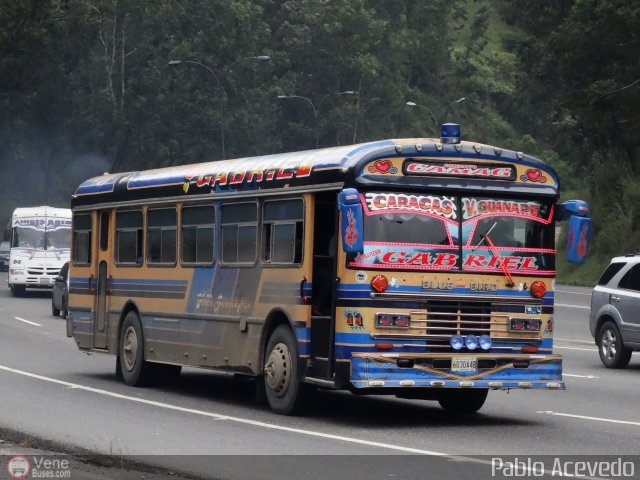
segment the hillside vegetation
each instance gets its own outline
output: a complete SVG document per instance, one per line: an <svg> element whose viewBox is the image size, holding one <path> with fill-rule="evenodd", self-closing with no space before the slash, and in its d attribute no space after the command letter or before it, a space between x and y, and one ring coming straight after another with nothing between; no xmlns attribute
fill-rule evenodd
<svg viewBox="0 0 640 480"><path fill-rule="evenodd" d="M639 162L640 76L637 54L640 43L640 3L602 0L419 1L407 0L182 0L0 0L0 221L5 223L15 205L65 204L81 179L108 171L118 171L312 148L344 144L382 138L435 134L436 121L454 120L462 124L464 138L519 150L545 158L559 171L563 184L563 198L580 197L591 202L596 230L594 254L585 269L561 268L561 279L590 283L610 255L636 251L640 245L640 166ZM277 99L284 94L306 96L314 105L302 99ZM431 110L405 106L410 100ZM257 56L270 56L269 62L260 61ZM184 61L171 67L170 60Z"/></svg>

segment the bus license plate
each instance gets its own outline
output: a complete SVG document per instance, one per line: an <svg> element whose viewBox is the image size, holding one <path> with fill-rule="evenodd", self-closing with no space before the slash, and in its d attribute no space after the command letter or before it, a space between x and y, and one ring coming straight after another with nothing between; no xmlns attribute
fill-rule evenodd
<svg viewBox="0 0 640 480"><path fill-rule="evenodd" d="M39 280L40 284L47 284L47 286L50 282L49 278L43 277L45 278L40 278Z"/></svg>
<svg viewBox="0 0 640 480"><path fill-rule="evenodd" d="M453 357L451 371L454 372L477 372L477 357Z"/></svg>

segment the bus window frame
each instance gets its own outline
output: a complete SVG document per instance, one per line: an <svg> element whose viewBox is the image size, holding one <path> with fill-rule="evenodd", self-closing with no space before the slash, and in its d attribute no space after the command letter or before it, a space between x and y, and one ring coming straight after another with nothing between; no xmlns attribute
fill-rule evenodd
<svg viewBox="0 0 640 480"><path fill-rule="evenodd" d="M220 217L220 212L215 203L192 203L188 204L181 204L179 210L179 236L178 240L179 262L182 267L209 267L215 265L217 258L216 259L217 247L220 241L217 237L218 224L218 220ZM183 229L184 225L183 218L183 212L185 208L196 208L198 207L213 207L214 216L211 224L202 224L202 225L211 226L213 230L212 259L210 262L186 262L183 258ZM187 226L195 226L197 231L197 227L201 225L191 225L191 224Z"/></svg>
<svg viewBox="0 0 640 480"><path fill-rule="evenodd" d="M92 263L92 257L93 251L92 247L93 235L92 236L93 228L93 217L94 219L93 210L88 212L73 212L72 217L72 238L71 261L74 266L90 266ZM77 243L76 233L88 233L89 239L88 244L89 248L88 255L88 262L78 262L76 254L78 242ZM89 216L90 222L90 228L87 230L76 230L76 217L82 215Z"/></svg>
<svg viewBox="0 0 640 480"><path fill-rule="evenodd" d="M266 268L301 268L304 262L304 256L306 232L305 226L306 222L306 203L304 195L294 197L274 198L262 201L260 210L260 230L261 234L260 249L260 261L262 266ZM292 220L286 220L266 221L271 225L294 225L294 235L296 232L296 226L298 222L302 223L301 229L302 233L301 240L300 262L293 261L289 262L274 262L265 260L265 252L267 239L265 233L264 209L266 204L272 202L282 202L285 201L302 201L302 214L300 219ZM270 240L273 243L273 234ZM295 259L295 249L294 251L294 261ZM272 243L270 247L272 252Z"/></svg>
<svg viewBox="0 0 640 480"><path fill-rule="evenodd" d="M258 250L261 244L261 234L260 230L261 220L260 216L261 212L260 206L260 202L256 200L252 201L241 200L239 201L225 201L220 204L220 208L218 226L218 244L219 260L221 267L232 268L248 268L255 267L258 263ZM223 238L223 227L233 225L238 227L245 226L255 226L255 238L254 259L250 262L225 262L223 249L224 245ZM256 211L256 218L255 222L243 222L223 223L223 209L227 206L235 206L244 204L254 204Z"/></svg>
<svg viewBox="0 0 640 480"><path fill-rule="evenodd" d="M161 205L147 206L144 218L144 262L147 267L154 268L164 268L177 266L178 260L178 251L179 247L178 240L178 230L179 226L178 211L177 205L173 204L165 206ZM149 233L150 229L160 231L161 248L160 252L162 257L162 235L164 231L174 230L175 234L174 262L151 261L149 249L150 249ZM150 211L157 211L159 210L173 210L175 214L175 219L174 226L153 227L149 227L148 215Z"/></svg>
<svg viewBox="0 0 640 480"><path fill-rule="evenodd" d="M145 243L146 221L146 207L140 207L138 208L130 208L116 209L114 217L114 244L113 255L114 263L117 267L134 268L142 268L145 264ZM117 226L117 218L119 213L125 213L128 212L140 212L142 217L142 242L143 244L141 248L142 258L140 262L123 262L119 261L119 253L118 234L121 230L126 232L131 231L137 232L139 228L123 228L119 229Z"/></svg>

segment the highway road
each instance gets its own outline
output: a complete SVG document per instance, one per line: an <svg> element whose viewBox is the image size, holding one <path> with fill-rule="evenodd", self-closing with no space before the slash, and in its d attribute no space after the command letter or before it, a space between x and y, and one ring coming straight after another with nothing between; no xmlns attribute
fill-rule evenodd
<svg viewBox="0 0 640 480"><path fill-rule="evenodd" d="M606 370L601 364L588 328L590 289L559 286L556 297L555 334L557 351L563 354L566 391L532 391L492 392L479 415L451 418L434 402L402 400L391 397L359 397L343 392L319 392L309 414L301 417L282 417L254 401L251 382L203 370L186 369L176 385L143 389L128 387L114 377L115 358L81 353L65 334L65 320L51 316L50 295L39 291L19 300L12 297L3 279L0 288L0 434L12 431L43 440L67 452L93 452L134 457L144 462L208 478L307 478L492 478L488 461L496 455L636 455L640 444L640 356L635 354L626 370Z"/></svg>

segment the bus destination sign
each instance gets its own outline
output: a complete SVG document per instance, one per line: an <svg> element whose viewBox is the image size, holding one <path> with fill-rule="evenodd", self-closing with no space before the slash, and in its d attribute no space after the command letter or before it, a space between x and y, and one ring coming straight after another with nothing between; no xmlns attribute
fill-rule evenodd
<svg viewBox="0 0 640 480"><path fill-rule="evenodd" d="M455 162L429 161L417 161L409 159L403 165L403 175L416 176L451 177L509 180L516 180L516 171L515 167L511 165L482 163L478 164Z"/></svg>

